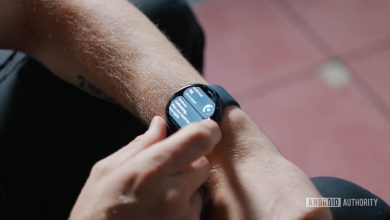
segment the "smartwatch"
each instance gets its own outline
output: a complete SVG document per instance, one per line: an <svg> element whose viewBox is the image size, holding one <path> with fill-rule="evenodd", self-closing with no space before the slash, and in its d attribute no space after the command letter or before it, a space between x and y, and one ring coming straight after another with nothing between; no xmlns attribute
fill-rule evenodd
<svg viewBox="0 0 390 220"><path fill-rule="evenodd" d="M240 107L239 103L221 86L217 85L191 84L177 91L169 100L166 109L166 115L170 132L172 133L189 124L206 119L211 119L219 123L223 114L224 108L229 105L234 105Z"/></svg>

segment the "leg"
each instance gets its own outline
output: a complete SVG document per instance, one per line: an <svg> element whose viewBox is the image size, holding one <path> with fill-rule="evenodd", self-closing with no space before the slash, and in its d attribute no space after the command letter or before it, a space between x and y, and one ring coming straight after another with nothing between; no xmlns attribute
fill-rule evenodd
<svg viewBox="0 0 390 220"><path fill-rule="evenodd" d="M390 207L381 199L376 196L365 189L355 184L338 178L330 177L317 177L312 179L312 181L319 191L324 197L339 198L343 201L343 199L366 198L378 199L377 206L371 207L343 207L331 208L334 220L363 220L367 219L374 220L383 220L390 219Z"/></svg>
<svg viewBox="0 0 390 220"><path fill-rule="evenodd" d="M20 201L24 199L32 205L23 206L23 212L13 211L18 219L27 219L23 215L37 216L36 219L66 219L69 210L89 172L89 169L93 163L126 143L143 129L143 125L124 110L117 106L105 103L97 99L89 97L71 86L57 79L46 69L34 60L26 58L19 61L15 68L16 72L8 76L1 85L1 95L8 95L1 99L2 109L6 110L2 117L0 141L1 151L0 155L1 183L13 208L17 208Z"/></svg>
<svg viewBox="0 0 390 220"><path fill-rule="evenodd" d="M5 203L11 217L5 219L67 219L70 210L87 176L92 165L98 160L126 144L145 129L144 125L136 118L125 110L116 105L110 104L89 96L64 82L59 80L38 62L18 52L0 71L0 183L2 191L0 202ZM179 42L174 42L181 50L186 52L188 58L199 69L201 68L202 52L203 45L192 46L204 41L201 30L197 28L197 35L184 32L176 32L177 28L184 27L198 27L195 19L180 19L169 20L164 17L174 15L191 17L189 9L183 2L175 1L153 1L154 5L148 5L147 9L150 16L158 20L168 20L159 26L173 41L178 38ZM165 3L171 5L161 14L157 9L165 7ZM194 53L194 47L200 51ZM180 8L186 12L180 12ZM181 39L187 37L191 39Z"/></svg>
<svg viewBox="0 0 390 220"><path fill-rule="evenodd" d="M199 72L202 72L203 66L203 60L204 38L203 32L187 2L184 0L130 0L135 5L143 11L159 28L177 47L182 53Z"/></svg>

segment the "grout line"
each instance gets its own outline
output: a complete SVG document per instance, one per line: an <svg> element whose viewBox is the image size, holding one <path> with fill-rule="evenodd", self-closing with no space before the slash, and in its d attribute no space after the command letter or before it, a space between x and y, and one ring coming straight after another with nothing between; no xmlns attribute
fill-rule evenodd
<svg viewBox="0 0 390 220"><path fill-rule="evenodd" d="M354 62L368 58L375 57L375 56L387 51L390 50L390 36L387 36L380 39L371 42L362 46L355 48L351 49L348 51L342 54L341 57L342 57L346 60Z"/></svg>
<svg viewBox="0 0 390 220"><path fill-rule="evenodd" d="M306 21L286 0L273 0L274 4L279 8L286 17L290 19L294 26L296 26L328 59L327 60L336 58L342 61L350 69L353 74L353 83L357 88L380 113L390 122L390 109L385 102L366 81L359 76L356 72L351 69L341 57L333 57L337 54L331 47ZM293 85L301 82L311 77L317 76L309 71L309 70L318 65L313 65L304 69L300 75L292 73L274 80L243 90L237 93L237 97L241 97L243 103L251 101L280 89L280 88ZM387 42L390 37L387 37L368 45L351 50L345 54L356 60L365 58L374 55L374 48L380 47L382 52L384 47L382 49L383 42ZM366 51L367 54L357 55L359 51Z"/></svg>
<svg viewBox="0 0 390 220"><path fill-rule="evenodd" d="M273 0L274 5L281 10L281 11L292 23L296 27L304 34L313 45L317 47L320 51L327 59L324 60L325 62L332 59L339 59L350 69L353 74L353 83L357 88L367 98L370 103L390 121L390 109L385 102L375 91L371 86L346 64L343 58L347 58L352 61L356 61L374 56L379 53L390 49L388 42L390 41L390 36L388 36L376 41L357 48L352 49L344 53L339 57L334 57L336 53L332 48L311 26L293 7L287 0ZM246 103L287 87L295 85L317 75L312 71L319 65L317 64L306 67L300 70L265 82L237 92L236 95L241 103Z"/></svg>
<svg viewBox="0 0 390 220"><path fill-rule="evenodd" d="M367 58L390 49L390 36L386 36L380 39L373 41L362 46L357 47L350 50L341 54L337 54L327 42L323 39L321 35L316 32L311 26L293 7L287 0L273 0L274 3L283 13L293 24L295 26L322 52L324 56L339 56L347 60L354 61Z"/></svg>
<svg viewBox="0 0 390 220"><path fill-rule="evenodd" d="M360 61L365 59L374 57L386 52L390 51L390 35L383 38L372 42L360 47L354 48L348 51L342 55L343 58L350 61L350 63ZM376 91L351 67L348 63L343 61L344 63L350 70L353 74L354 84L358 89L358 90L362 92L376 108L379 111L383 114L388 121L390 121L390 107Z"/></svg>
<svg viewBox="0 0 390 220"><path fill-rule="evenodd" d="M301 69L279 77L267 81L250 87L245 89L241 90L235 94L242 103L247 103L247 102L255 100L259 98L288 87L293 86L306 80L316 76L316 74L313 74L313 70L321 63L322 63L334 58L330 58L321 61L313 65L308 66Z"/></svg>
<svg viewBox="0 0 390 220"><path fill-rule="evenodd" d="M309 70L313 70L318 64L317 62L315 65L311 65L293 73L285 75L269 81L256 85L250 87L240 91L236 93L236 96L240 98L241 96L240 102L244 102L243 103L254 100L258 98L279 90L284 87L291 86L295 84L305 80L308 78L316 76L316 74L312 74ZM303 32L304 36L308 37L309 39L326 58L325 61L331 58L331 54L334 54L333 50L309 25L296 11L291 8L293 7L286 2L284 3L280 0L273 0L273 2L289 20L291 20L294 26L299 28L299 31Z"/></svg>
<svg viewBox="0 0 390 220"><path fill-rule="evenodd" d="M307 37L309 41L311 41L315 47L321 51L325 57L334 56L336 53L332 48L311 26L293 7L288 1L284 0L273 0L274 5L285 15L287 19Z"/></svg>
<svg viewBox="0 0 390 220"><path fill-rule="evenodd" d="M344 62L344 63L353 74L353 83L357 88L369 101L380 113L382 113L385 118L390 122L390 108L380 95L378 95L376 91L363 79L358 75L354 69L349 66L349 64L348 64Z"/></svg>

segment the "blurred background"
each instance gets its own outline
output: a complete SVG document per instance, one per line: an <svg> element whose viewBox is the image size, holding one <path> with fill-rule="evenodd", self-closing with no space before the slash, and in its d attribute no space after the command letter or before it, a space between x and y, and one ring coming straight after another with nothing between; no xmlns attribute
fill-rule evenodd
<svg viewBox="0 0 390 220"><path fill-rule="evenodd" d="M278 147L286 157L305 171L310 177L319 176L336 176L359 184L390 203L390 34L390 1L386 0L214 0L190 0L195 12L206 33L207 41L205 74L209 82L215 82L223 85L239 100L243 107Z"/></svg>

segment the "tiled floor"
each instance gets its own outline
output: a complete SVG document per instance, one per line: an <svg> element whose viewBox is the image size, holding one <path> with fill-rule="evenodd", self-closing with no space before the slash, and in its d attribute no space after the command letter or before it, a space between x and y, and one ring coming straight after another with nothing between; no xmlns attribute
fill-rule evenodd
<svg viewBox="0 0 390 220"><path fill-rule="evenodd" d="M219 83L227 87L242 103L243 107L281 150L285 156L302 168L310 176L335 176L347 179L364 186L390 203L390 192L389 187L390 178L390 2L385 0L366 1L362 0L337 0L321 1L299 0L204 0L194 4L195 11L206 32L207 38L206 63L206 76L209 81Z"/></svg>

